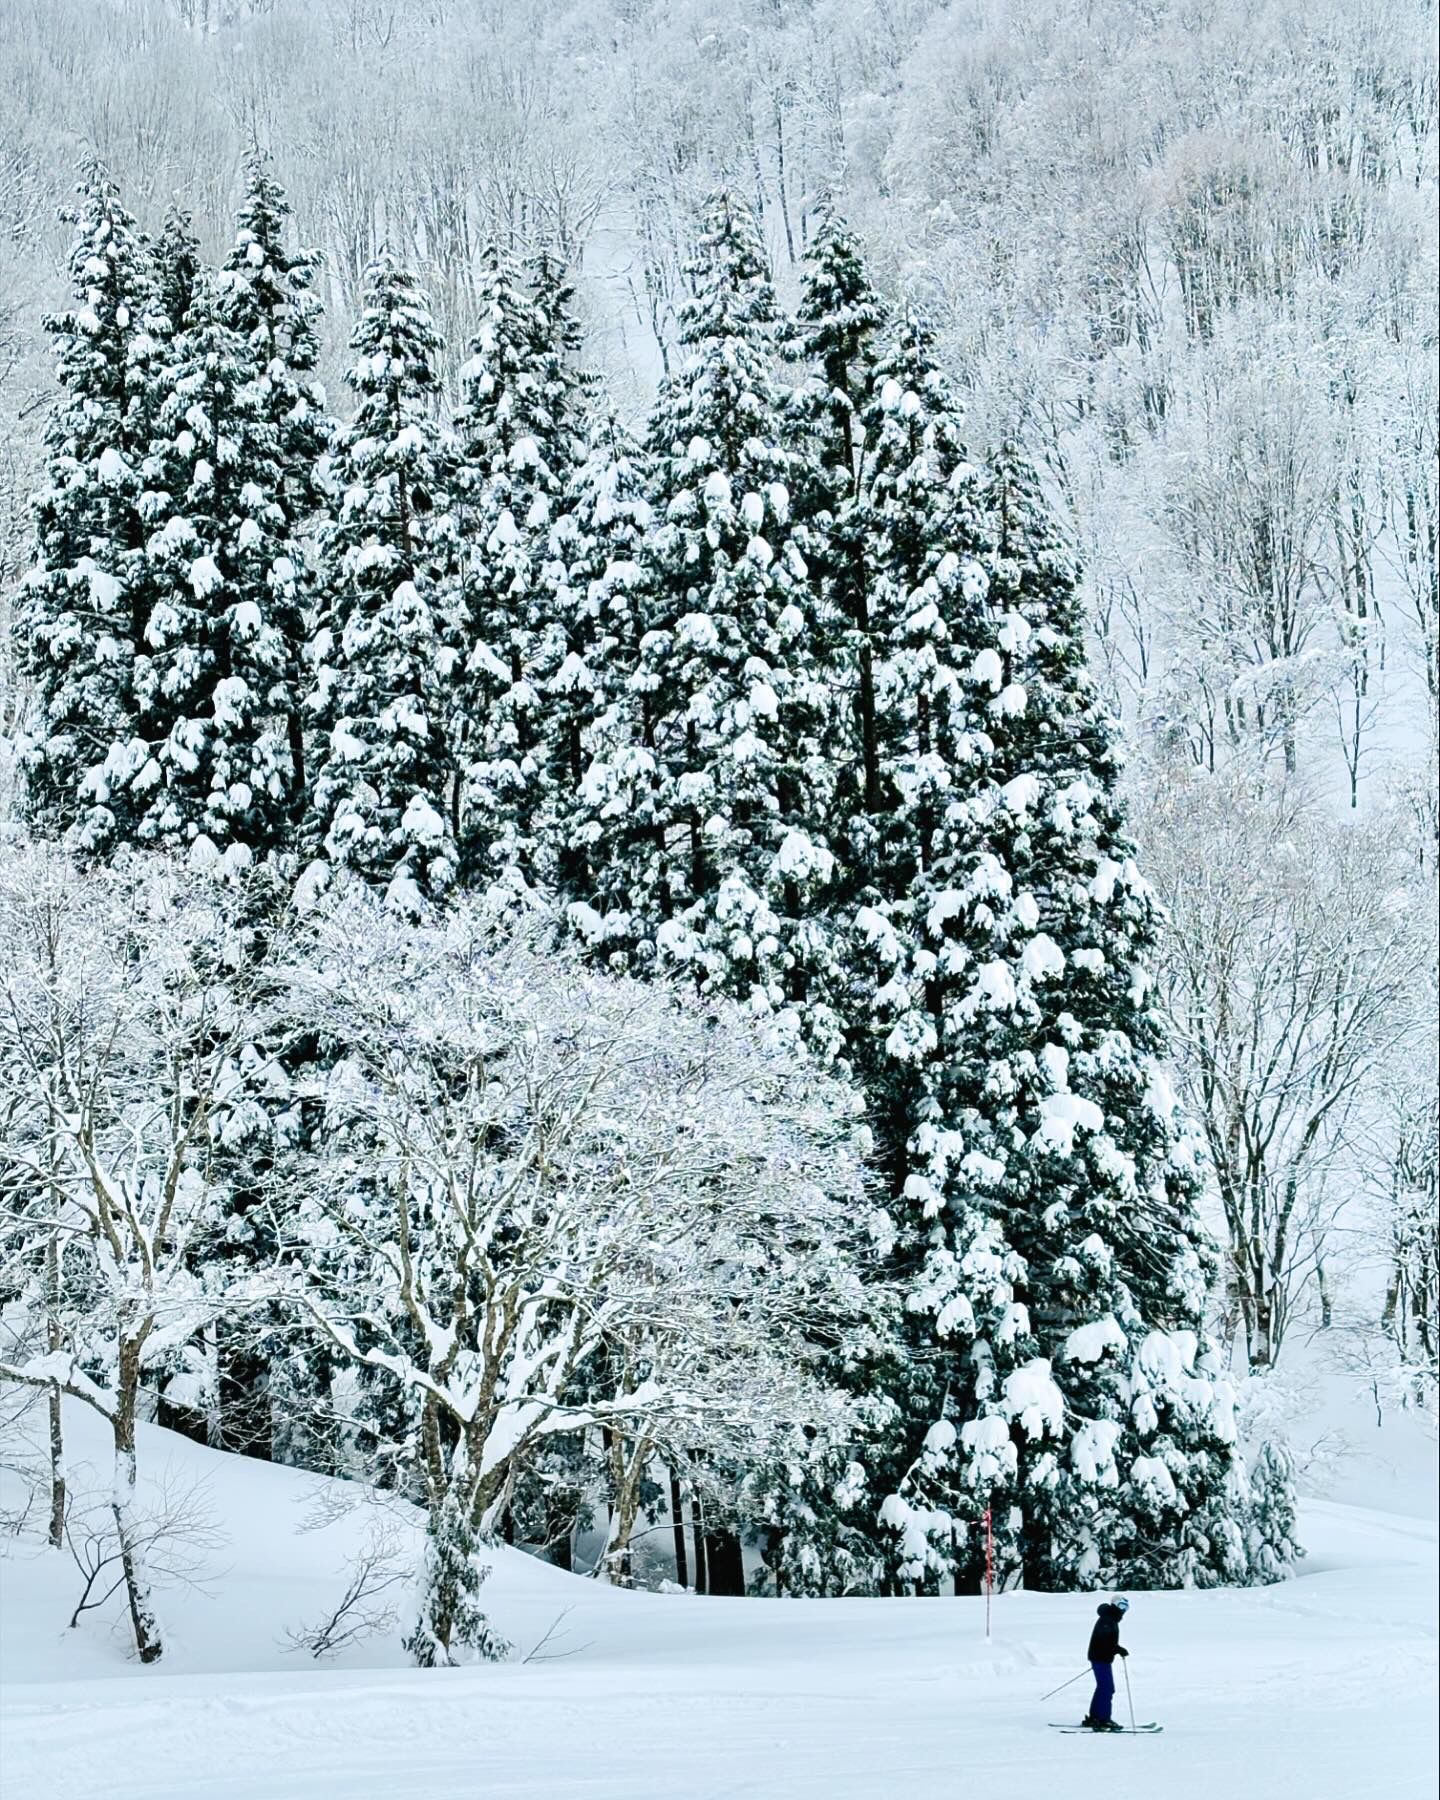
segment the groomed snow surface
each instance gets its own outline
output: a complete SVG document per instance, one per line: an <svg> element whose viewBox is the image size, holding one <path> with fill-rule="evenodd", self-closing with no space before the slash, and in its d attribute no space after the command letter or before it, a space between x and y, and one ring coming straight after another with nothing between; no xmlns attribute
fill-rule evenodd
<svg viewBox="0 0 1440 1800"><path fill-rule="evenodd" d="M651 1800L1085 1800L1101 1794L1120 1800L1428 1800L1436 1791L1436 1534L1431 1477L1381 1494L1421 1508L1419 1515L1312 1501L1303 1516L1310 1556L1299 1579L1265 1591L1136 1595L1126 1628L1137 1717L1163 1721L1164 1735L1133 1740L1059 1735L1045 1722L1080 1717L1089 1692L1084 1682L1048 1702L1039 1697L1082 1666L1095 1597L1010 1594L996 1601L993 1645L984 1643L982 1602L952 1599L773 1602L611 1591L502 1549L485 1592L494 1623L525 1653L554 1625L559 1659L427 1673L406 1668L396 1632L322 1665L283 1650L283 1633L334 1606L349 1555L375 1521L363 1506L318 1529L298 1530L330 1483L215 1453L149 1428L141 1446L144 1467L202 1485L224 1539L203 1592L176 1590L159 1596L168 1654L151 1670L127 1661L119 1602L65 1630L77 1589L72 1565L24 1536L6 1539L0 1557L0 1792L8 1800ZM78 1410L69 1416L72 1464L105 1468L103 1437Z"/></svg>

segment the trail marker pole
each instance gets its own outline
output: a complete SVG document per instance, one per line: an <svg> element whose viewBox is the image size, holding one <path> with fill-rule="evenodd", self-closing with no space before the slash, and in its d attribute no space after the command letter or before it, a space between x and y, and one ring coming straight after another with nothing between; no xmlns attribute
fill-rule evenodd
<svg viewBox="0 0 1440 1800"><path fill-rule="evenodd" d="M986 1608L985 1613L985 1634L987 1643L991 1642L991 1609L994 1567L992 1517L991 1509L987 1507L984 1516L986 1542L985 1587Z"/></svg>

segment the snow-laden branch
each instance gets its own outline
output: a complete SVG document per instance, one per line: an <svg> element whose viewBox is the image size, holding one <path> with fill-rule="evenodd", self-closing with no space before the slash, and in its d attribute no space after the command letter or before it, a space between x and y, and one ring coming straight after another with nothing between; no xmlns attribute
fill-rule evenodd
<svg viewBox="0 0 1440 1800"><path fill-rule="evenodd" d="M322 1113L321 1148L287 1184L282 1228L289 1295L349 1360L390 1377L416 1406L432 1505L459 1484L476 1521L490 1517L515 1473L548 1437L599 1427L654 1443L692 1444L718 1423L755 1432L826 1408L813 1371L817 1349L863 1315L870 1210L853 1099L844 1088L767 1044L739 1010L697 1007L668 990L595 974L526 933L495 941L463 906L434 927L397 927L360 895L346 896L321 920L286 976L284 1011L347 1052L309 1092ZM445 1451L432 1422L443 1416L455 1444ZM620 1363L638 1372L629 1384L613 1379Z"/></svg>

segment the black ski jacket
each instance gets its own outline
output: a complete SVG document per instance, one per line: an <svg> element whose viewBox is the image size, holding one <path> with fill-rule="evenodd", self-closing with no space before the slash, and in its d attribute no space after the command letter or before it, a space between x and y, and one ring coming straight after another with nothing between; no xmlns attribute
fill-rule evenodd
<svg viewBox="0 0 1440 1800"><path fill-rule="evenodd" d="M1119 1631L1122 1616L1121 1610L1108 1602L1098 1607L1097 1622L1092 1631L1087 1654L1088 1660L1093 1663L1113 1663L1117 1654L1124 1654L1119 1644Z"/></svg>

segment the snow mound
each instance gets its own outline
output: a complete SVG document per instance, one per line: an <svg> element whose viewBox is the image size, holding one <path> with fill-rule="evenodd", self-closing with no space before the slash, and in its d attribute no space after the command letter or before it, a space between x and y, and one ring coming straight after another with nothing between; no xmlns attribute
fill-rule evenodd
<svg viewBox="0 0 1440 1800"><path fill-rule="evenodd" d="M397 1629L321 1664L286 1649L284 1633L331 1607L376 1513L345 1485L214 1452L148 1427L140 1447L147 1478L190 1484L203 1495L222 1542L203 1588L160 1595L170 1651L146 1671L129 1662L113 1608L64 1629L77 1589L73 1567L27 1534L0 1539L0 1715L5 1793L71 1800L661 1800L951 1800L962 1791L1033 1800L1094 1785L1182 1800L1262 1794L1269 1800L1350 1800L1367 1793L1430 1793L1435 1763L1435 1521L1311 1502L1301 1522L1312 1556L1300 1578L1260 1591L1134 1594L1125 1634L1136 1707L1167 1731L1125 1746L1126 1774L1090 1770L1116 1750L1047 1732L1046 1720L1080 1717L1085 1684L1046 1702L1039 1697L1076 1672L1099 1595L997 1595L988 1645L981 1599L766 1601L613 1591L500 1546L484 1594L494 1622L518 1648L511 1664L433 1673L406 1668ZM102 1430L80 1408L67 1414L73 1475L106 1468ZM403 1508L384 1517L415 1542L420 1521ZM16 1500L14 1472L0 1477L0 1506Z"/></svg>

